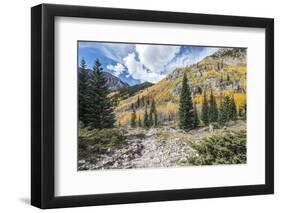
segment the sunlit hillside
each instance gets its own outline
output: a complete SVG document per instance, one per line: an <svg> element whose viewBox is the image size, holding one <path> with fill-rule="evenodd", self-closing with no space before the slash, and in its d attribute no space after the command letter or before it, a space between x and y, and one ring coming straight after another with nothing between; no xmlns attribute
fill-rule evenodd
<svg viewBox="0 0 281 213"><path fill-rule="evenodd" d="M212 55L205 58L198 63L188 67L181 67L174 70L165 78L154 85L139 91L135 94L127 99L119 100L115 109L118 125L128 125L130 121L132 111L135 110L137 115L137 119L143 119L144 112L146 108L149 109L152 99L155 101L159 120L161 122L168 120L176 120L180 92L183 75L186 74L192 94L193 100L200 112L204 93L205 91L208 97L211 91L212 91L216 99L218 106L222 97L226 95L233 97L236 103L237 111L241 108L244 108L246 104L246 75L247 71L246 64L246 49L241 49L237 48L233 49L229 48L230 49L221 49Z"/></svg>

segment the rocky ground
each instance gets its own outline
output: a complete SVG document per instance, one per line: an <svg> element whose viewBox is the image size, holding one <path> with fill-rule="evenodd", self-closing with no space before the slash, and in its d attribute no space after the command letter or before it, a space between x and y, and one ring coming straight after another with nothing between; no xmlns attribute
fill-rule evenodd
<svg viewBox="0 0 281 213"><path fill-rule="evenodd" d="M128 129L126 134L127 138L126 142L114 148L110 148L104 153L93 153L89 159L80 159L78 162L78 169L81 170L108 169L117 169L140 168L172 167L184 165L188 165L188 158L197 154L195 150L191 148L191 143L200 143L201 139L216 134L220 134L227 130L234 131L247 128L245 122L239 121L221 129L214 129L211 127L206 127L187 132L174 128L170 125L157 128L152 128L148 130L141 128Z"/></svg>

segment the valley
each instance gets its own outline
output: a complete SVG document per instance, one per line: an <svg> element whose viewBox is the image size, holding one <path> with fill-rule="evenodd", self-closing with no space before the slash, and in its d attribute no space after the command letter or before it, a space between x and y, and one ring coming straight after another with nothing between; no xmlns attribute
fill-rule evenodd
<svg viewBox="0 0 281 213"><path fill-rule="evenodd" d="M104 114L105 118L110 115L110 125L101 123L105 127L92 127L82 122L79 123L78 164L78 170L115 169L173 167L203 165L234 164L246 163L246 116L247 112L246 95L247 90L246 83L247 76L246 49L238 48L222 48L213 54L206 57L197 63L183 67L178 67L160 81L154 84L146 82L131 86L108 73L102 71L108 90L107 96L111 101L106 105L111 114ZM87 73L92 72L88 69Z"/></svg>

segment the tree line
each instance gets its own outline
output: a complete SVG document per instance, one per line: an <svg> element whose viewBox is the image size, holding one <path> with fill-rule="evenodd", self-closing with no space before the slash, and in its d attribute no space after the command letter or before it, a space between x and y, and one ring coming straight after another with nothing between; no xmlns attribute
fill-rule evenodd
<svg viewBox="0 0 281 213"><path fill-rule="evenodd" d="M83 58L80 62L79 77L79 90L78 94L79 114L79 120L83 127L87 127L92 129L113 128L115 121L115 113L114 115L112 100L108 97L109 91L106 85L106 80L102 74L103 69L101 64L97 58L92 69L89 73L86 68L86 63ZM182 129L189 130L198 127L202 122L205 126L211 123L218 123L222 125L231 120L236 120L238 116L246 116L246 104L243 110L240 107L238 112L237 107L233 96L228 96L220 97L220 104L218 108L212 89L208 98L205 90L202 105L200 117L195 102L193 102L190 89L186 75L183 75L182 86L180 97L178 114L179 126ZM143 127L148 128L159 125L156 105L154 99L150 100L143 97L137 97L136 103L133 103L131 107L132 109L130 127ZM136 109L140 107L145 107L143 118L141 119L140 114L137 118ZM121 126L120 121L118 126Z"/></svg>
<svg viewBox="0 0 281 213"><path fill-rule="evenodd" d="M153 126L157 126L158 124L158 118L156 106L155 101L153 98L150 105L149 113L148 110L149 100L148 101L146 107L145 105L145 110L143 118L143 121L140 117L140 114L138 118L137 117L135 108L132 106L131 120L130 124L132 128L139 126L137 127L142 127L149 128Z"/></svg>
<svg viewBox="0 0 281 213"><path fill-rule="evenodd" d="M234 96L224 96L220 95L220 104L218 107L217 102L212 90L211 89L209 97L207 97L206 90L203 94L203 98L200 116L199 115L196 102L193 102L191 92L186 75L183 75L182 86L179 103L178 117L179 123L179 128L186 130L190 130L198 127L201 123L206 126L212 123L217 123L222 125L232 120L234 121L237 120L238 116L245 118L246 114L246 104L243 110L240 107L238 112L237 110L237 106L234 99ZM145 111L142 120L139 114L138 118L137 115L136 110L140 105L141 102L138 96L137 102L131 106L132 111L131 115L131 119L130 126L134 128L135 127L142 127L149 128L153 126L157 126L158 122L157 111L154 99L153 98L150 104L150 109L148 112L149 100L145 105Z"/></svg>
<svg viewBox="0 0 281 213"><path fill-rule="evenodd" d="M106 79L102 75L103 68L101 64L97 58L92 69L90 73L86 70L86 63L83 57L80 63L79 76L78 75L79 81L78 104L79 104L79 120L84 127L88 127L92 129L113 128L115 121L115 116L113 110L112 100L108 97L109 91L106 85Z"/></svg>
<svg viewBox="0 0 281 213"><path fill-rule="evenodd" d="M208 125L212 123L218 123L222 125L231 120L236 121L238 116L245 118L246 114L246 104L244 109L239 108L239 112L237 112L237 106L234 99L234 96L226 96L220 97L220 105L218 108L217 104L216 99L213 94L213 91L211 90L209 98L207 97L206 91L204 92L200 118L204 125ZM187 80L186 75L184 75L182 82L182 88L180 96L179 109L178 113L179 117L179 127L182 129L189 130L198 127L200 121L197 110L196 103L193 102L189 86Z"/></svg>

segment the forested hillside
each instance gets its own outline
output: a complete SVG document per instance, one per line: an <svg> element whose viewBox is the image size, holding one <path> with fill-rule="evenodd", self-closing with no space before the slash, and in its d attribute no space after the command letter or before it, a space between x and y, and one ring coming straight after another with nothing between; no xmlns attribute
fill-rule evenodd
<svg viewBox="0 0 281 213"><path fill-rule="evenodd" d="M188 67L180 67L176 69L164 79L152 86L140 91L127 99L119 101L116 109L115 110L118 120L121 125L129 125L130 121L130 113L135 109L137 116L144 120L145 108L149 108L151 102L154 100L157 108L159 122L164 122L170 119L177 120L177 115L179 99L182 85L182 79L184 74L186 75L191 92L193 101L199 111L201 111L202 105L204 98L204 92L208 100L212 91L215 100L218 106L219 107L223 98L227 96L234 99L238 112L245 113L246 103L246 49L231 48L219 50L214 54L207 57L198 63Z"/></svg>

